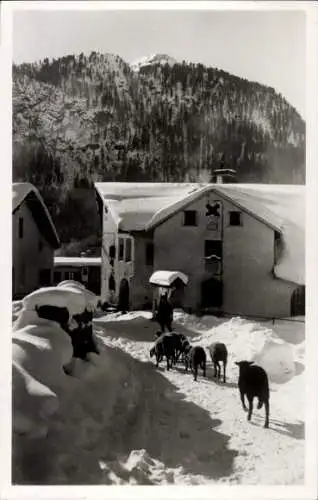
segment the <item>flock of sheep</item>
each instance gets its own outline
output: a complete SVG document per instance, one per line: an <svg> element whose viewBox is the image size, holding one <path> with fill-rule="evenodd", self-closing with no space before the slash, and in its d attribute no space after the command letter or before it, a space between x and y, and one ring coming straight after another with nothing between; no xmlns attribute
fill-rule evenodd
<svg viewBox="0 0 318 500"><path fill-rule="evenodd" d="M174 332L164 333L160 331L156 333L156 339L154 345L150 350L150 357L156 357L156 367L166 357L167 371L180 360L184 363L186 372L190 368L196 382L199 366L206 377L206 364L207 358L205 349L199 345L191 346L187 338L182 334ZM254 397L258 397L258 404L257 408L261 409L264 403L265 409L265 428L269 428L269 386L267 373L261 366L254 365L252 361L239 361L234 363L239 367L239 373L238 386L243 409L248 412L247 421L251 420L253 409L253 403ZM224 343L216 342L207 347L214 367L214 377L221 378L221 367L220 363L223 363L223 382L226 383L226 368L228 357L228 350ZM245 395L247 397L249 408L245 403Z"/></svg>
<svg viewBox="0 0 318 500"><path fill-rule="evenodd" d="M87 362L89 353L99 354L99 350L93 334L93 313L94 307L86 307L89 302L84 296L84 289L76 283L62 282L59 286L40 290L32 293L24 300L26 309L33 308L39 317L45 319L57 322L69 336L72 344L72 360L62 367L66 375L72 375L74 362L77 358ZM179 360L184 363L186 372L190 368L196 382L199 366L202 370L204 378L206 374L206 353L204 348L200 346L191 346L187 338L182 334L173 332L165 333L158 331L156 335L156 340L150 351L150 357L156 356L156 366L166 357L167 371L174 366ZM265 405L265 428L269 427L269 387L267 374L263 368L255 365L250 361L240 361L235 363L239 366L239 375L238 384L242 405L245 411L248 411L248 420L250 420L253 412L253 398L258 397L258 409ZM221 379L221 363L223 363L223 382L226 383L226 368L228 357L227 347L223 343L217 342L212 344L208 348L214 368L214 376ZM248 399L249 408L245 404L245 395ZM75 300L74 304L69 303L70 299ZM86 294L90 293L85 290Z"/></svg>

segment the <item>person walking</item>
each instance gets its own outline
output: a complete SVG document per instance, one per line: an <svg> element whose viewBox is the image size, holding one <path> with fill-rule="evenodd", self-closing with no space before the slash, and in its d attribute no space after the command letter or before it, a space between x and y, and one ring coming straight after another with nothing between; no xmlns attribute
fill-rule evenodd
<svg viewBox="0 0 318 500"><path fill-rule="evenodd" d="M167 293L165 293L161 295L158 307L157 316L157 320L160 326L162 333L166 332L165 331L165 327L167 327L168 331L171 332L172 330L173 312L173 308L169 300L168 301Z"/></svg>

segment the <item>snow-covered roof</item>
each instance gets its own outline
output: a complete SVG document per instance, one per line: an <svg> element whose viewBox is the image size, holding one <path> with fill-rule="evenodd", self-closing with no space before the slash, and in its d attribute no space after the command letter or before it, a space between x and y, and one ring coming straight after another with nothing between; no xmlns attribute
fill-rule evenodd
<svg viewBox="0 0 318 500"><path fill-rule="evenodd" d="M153 273L149 280L150 283L156 285L170 287L173 283L175 280L179 279L186 285L189 281L187 276L183 273L179 271L172 271L160 270Z"/></svg>
<svg viewBox="0 0 318 500"><path fill-rule="evenodd" d="M306 190L305 186L297 185L265 185L259 184L255 185L225 184L216 186L215 191L228 198L246 211L269 223L272 227L276 227L282 235L283 239L283 251L274 269L275 275L279 278L301 285L305 285L305 227L306 219L305 214L306 194Z"/></svg>
<svg viewBox="0 0 318 500"><path fill-rule="evenodd" d="M54 259L54 265L57 266L100 266L101 264L101 257L76 257L55 256Z"/></svg>
<svg viewBox="0 0 318 500"><path fill-rule="evenodd" d="M25 200L40 231L48 242L56 249L60 246L60 242L54 224L47 208L38 190L31 183L23 182L12 184L12 213L14 213Z"/></svg>
<svg viewBox="0 0 318 500"><path fill-rule="evenodd" d="M213 192L228 200L241 209L283 235L284 245L284 251L280 261L275 268L276 277L300 284L305 284L305 251L304 247L305 237L305 186L295 185L249 184L210 184L188 183L110 183L96 183L95 187L111 214L120 231L139 231L152 229L205 193Z"/></svg>
<svg viewBox="0 0 318 500"><path fill-rule="evenodd" d="M201 190L206 189L205 185L192 183L137 183L108 182L104 183L95 183L95 188L110 211L119 229L123 231L134 231L150 229L156 222L161 220L162 216L176 210L180 203L180 207L184 202L192 197L195 199Z"/></svg>

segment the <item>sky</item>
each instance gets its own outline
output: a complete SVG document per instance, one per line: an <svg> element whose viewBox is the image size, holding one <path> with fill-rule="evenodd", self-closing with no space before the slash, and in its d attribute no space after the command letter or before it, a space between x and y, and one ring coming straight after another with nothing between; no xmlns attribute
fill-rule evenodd
<svg viewBox="0 0 318 500"><path fill-rule="evenodd" d="M93 51L118 54L128 63L145 56L156 53L165 53L181 61L198 62L227 71L233 74L274 87L279 92L305 117L306 85L306 19L304 11L209 11L163 10L151 11L147 10L55 11L24 11L15 11L13 21L13 59L15 63L40 61L46 58L57 58L64 55L84 53L88 55Z"/></svg>

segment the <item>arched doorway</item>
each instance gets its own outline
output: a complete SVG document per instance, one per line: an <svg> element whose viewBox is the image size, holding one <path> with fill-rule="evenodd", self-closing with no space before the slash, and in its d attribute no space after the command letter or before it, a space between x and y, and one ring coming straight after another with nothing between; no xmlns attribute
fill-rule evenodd
<svg viewBox="0 0 318 500"><path fill-rule="evenodd" d="M129 306L129 283L127 279L123 278L120 283L119 287L118 304L118 310L124 313L128 312Z"/></svg>
<svg viewBox="0 0 318 500"><path fill-rule="evenodd" d="M304 316L305 314L305 286L301 286L299 287L293 291L291 298L291 316Z"/></svg>
<svg viewBox="0 0 318 500"><path fill-rule="evenodd" d="M204 310L206 308L213 307L218 308L222 306L223 302L223 282L213 277L206 280L201 283L201 306Z"/></svg>
<svg viewBox="0 0 318 500"><path fill-rule="evenodd" d="M185 285L181 279L177 278L173 283L171 293L169 299L171 303L174 308L181 308L183 304L183 300L184 294Z"/></svg>

